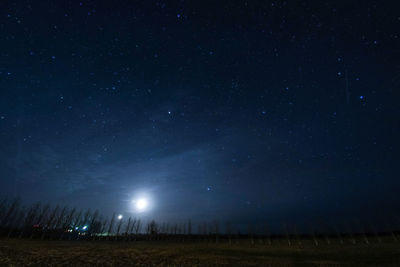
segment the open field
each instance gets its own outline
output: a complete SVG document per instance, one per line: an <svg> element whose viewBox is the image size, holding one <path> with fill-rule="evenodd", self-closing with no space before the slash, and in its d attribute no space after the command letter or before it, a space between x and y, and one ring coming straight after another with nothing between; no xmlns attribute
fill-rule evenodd
<svg viewBox="0 0 400 267"><path fill-rule="evenodd" d="M356 244L343 244L333 243L329 245L322 243L317 247L306 241L289 247L283 240L278 240L272 245L257 243L253 245L245 240L233 244L221 243L217 244L213 243L155 241L126 242L122 241L52 241L46 240L42 241L25 239L0 239L0 266L400 266L400 244L392 241L384 241L380 243L366 244L360 242Z"/></svg>

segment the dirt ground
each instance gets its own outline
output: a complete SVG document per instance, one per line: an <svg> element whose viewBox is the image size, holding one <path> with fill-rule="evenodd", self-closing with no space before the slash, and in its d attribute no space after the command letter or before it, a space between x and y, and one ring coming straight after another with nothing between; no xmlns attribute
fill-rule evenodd
<svg viewBox="0 0 400 267"><path fill-rule="evenodd" d="M254 245L242 241L234 244L221 243L217 244L213 243L153 241L125 242L121 241L64 241L12 239L0 239L0 266L400 266L400 243L392 242L372 243L367 245L360 242L356 244L321 244L317 247L303 242L301 246L298 244L290 246L284 242L277 242L271 245L258 243Z"/></svg>

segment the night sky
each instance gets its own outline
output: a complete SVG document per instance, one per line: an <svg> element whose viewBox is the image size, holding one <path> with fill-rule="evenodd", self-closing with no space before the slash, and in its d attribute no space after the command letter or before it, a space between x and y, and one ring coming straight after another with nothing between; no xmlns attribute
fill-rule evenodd
<svg viewBox="0 0 400 267"><path fill-rule="evenodd" d="M399 180L400 122L400 15L394 1L83 1L21 1L0 2L0 195L19 197L28 204L35 201L87 208L97 208L104 214L118 213L170 221L185 220L218 220L238 223L253 222L271 223L311 221L386 218L400 214ZM132 200L143 196L149 200L150 208L138 215L132 207Z"/></svg>

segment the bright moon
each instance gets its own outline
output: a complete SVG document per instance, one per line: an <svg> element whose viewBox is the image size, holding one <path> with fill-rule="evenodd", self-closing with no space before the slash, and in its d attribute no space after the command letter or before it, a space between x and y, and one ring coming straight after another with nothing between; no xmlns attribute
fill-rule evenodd
<svg viewBox="0 0 400 267"><path fill-rule="evenodd" d="M140 199L138 199L135 204L136 208L138 211L142 211L146 210L147 206L148 208L148 203L146 199L142 198Z"/></svg>

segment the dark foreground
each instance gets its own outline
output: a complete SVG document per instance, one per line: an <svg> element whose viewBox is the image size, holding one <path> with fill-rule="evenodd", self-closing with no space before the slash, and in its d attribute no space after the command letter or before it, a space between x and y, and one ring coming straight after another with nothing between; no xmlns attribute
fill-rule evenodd
<svg viewBox="0 0 400 267"><path fill-rule="evenodd" d="M112 241L46 241L18 239L0 239L0 266L400 266L400 243L387 241L366 244L360 242L356 244L322 243L317 247L310 242L304 241L301 245L297 243L290 246L283 240L271 245L259 243L252 244L243 240L239 243L225 244L185 242L147 241L134 242Z"/></svg>

